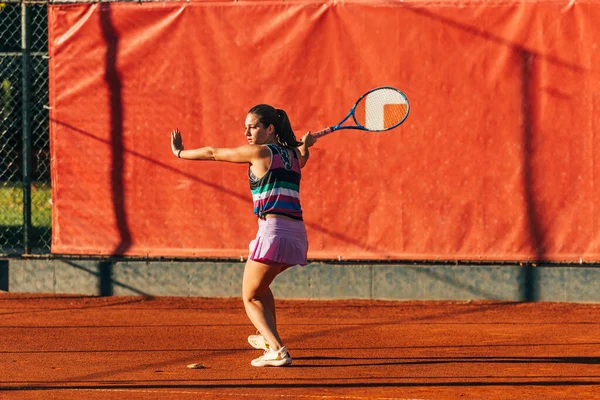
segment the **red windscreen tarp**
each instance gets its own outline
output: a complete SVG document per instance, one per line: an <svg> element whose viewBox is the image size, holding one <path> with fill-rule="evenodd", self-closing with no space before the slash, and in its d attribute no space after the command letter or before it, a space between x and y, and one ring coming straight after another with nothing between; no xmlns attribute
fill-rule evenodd
<svg viewBox="0 0 600 400"><path fill-rule="evenodd" d="M245 143L243 129L246 113L254 104L267 103L286 110L298 137L337 123L362 93L376 86L393 85L407 94L412 110L404 125L383 134L341 130L319 140L303 173L301 197L310 242L309 259L517 260L539 259L563 261L600 260L599 213L595 204L600 204L600 115L600 2L345 1L247 1L227 2L193 1L187 2L49 5L49 46L54 253L155 256L246 257L257 226L248 185L246 165L180 160L171 154L169 132L176 127L182 131L186 148L207 146L234 147Z"/></svg>

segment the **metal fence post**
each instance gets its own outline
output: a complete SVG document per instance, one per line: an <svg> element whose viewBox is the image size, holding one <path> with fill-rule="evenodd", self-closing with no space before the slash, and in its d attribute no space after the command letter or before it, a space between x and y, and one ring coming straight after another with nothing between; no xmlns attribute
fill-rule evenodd
<svg viewBox="0 0 600 400"><path fill-rule="evenodd" d="M31 20L26 2L22 0L21 5L21 39L22 61L22 132L23 154L23 225L24 253L28 255L31 251L31 245L30 241L31 235L31 170L30 172L32 146L31 145L31 112L30 108L31 92L31 66L30 53L31 31Z"/></svg>

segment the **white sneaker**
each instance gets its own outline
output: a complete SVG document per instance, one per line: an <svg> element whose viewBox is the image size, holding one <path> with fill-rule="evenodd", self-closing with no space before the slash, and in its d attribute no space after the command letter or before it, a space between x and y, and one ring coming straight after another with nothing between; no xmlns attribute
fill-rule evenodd
<svg viewBox="0 0 600 400"><path fill-rule="evenodd" d="M256 359L252 360L251 365L256 367L273 366L281 366L288 365L292 363L292 359L289 354L286 347L282 347L278 350L265 350L264 354L260 357Z"/></svg>
<svg viewBox="0 0 600 400"><path fill-rule="evenodd" d="M250 335L248 338L248 342L252 347L256 349L269 350L269 345L265 340L263 336L259 333L256 335Z"/></svg>

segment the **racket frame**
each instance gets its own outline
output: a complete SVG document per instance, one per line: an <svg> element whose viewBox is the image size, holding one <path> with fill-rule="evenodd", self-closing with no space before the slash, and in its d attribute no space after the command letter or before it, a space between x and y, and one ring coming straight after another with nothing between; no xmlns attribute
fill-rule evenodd
<svg viewBox="0 0 600 400"><path fill-rule="evenodd" d="M384 132L395 128L404 122L408 116L410 111L410 106L407 98L405 94L396 88L389 86L383 86L374 88L360 96L346 116L337 124L311 134L313 137L318 138L338 130L345 129L352 129L373 132ZM355 113L357 106L364 97L375 91L381 89L390 89L395 91L403 97L407 106L406 112L403 118L397 123L385 129L379 130L369 129L358 123ZM355 125L348 125L342 126L342 124L348 120L352 115Z"/></svg>

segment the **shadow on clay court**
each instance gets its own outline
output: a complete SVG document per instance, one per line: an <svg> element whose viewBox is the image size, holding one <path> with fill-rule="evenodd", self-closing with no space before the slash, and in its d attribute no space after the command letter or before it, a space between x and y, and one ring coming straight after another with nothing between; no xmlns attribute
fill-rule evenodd
<svg viewBox="0 0 600 400"><path fill-rule="evenodd" d="M537 387L544 386L588 386L597 385L599 380L589 380L579 380L577 376L569 380L554 380L550 381L544 380L524 380L520 377L502 377L502 379L516 379L508 381L459 381L425 382L361 382L333 383L283 383L215 384L125 384L121 385L115 384L106 385L100 384L72 385L50 385L46 383L33 384L26 386L4 386L0 391L15 391L19 390L34 391L79 390L125 390L178 389L197 390L202 389L206 390L211 389L217 390L222 389L291 389L314 388L388 388L419 387L502 387L525 386ZM551 379L556 377L549 376L547 377L535 377L539 379ZM439 377L417 377L421 379L436 379ZM467 379L482 379L479 377L463 377ZM385 378L402 380L407 378L390 378Z"/></svg>
<svg viewBox="0 0 600 400"><path fill-rule="evenodd" d="M342 334L346 332L351 332L354 334L360 330L371 329L375 325L399 325L407 323L423 322L429 320L433 321L443 317L454 317L460 315L462 316L475 313L481 312L481 308L477 309L462 309L457 311L440 313L416 318L412 318L409 320L400 320L396 319L392 322L381 322L370 324L362 323L358 325L354 324L345 326L337 324L334 327L299 335L294 335L288 338L291 341L306 342L306 340L323 337L328 337L334 334ZM516 305L519 303L511 302L503 302L499 303L494 303L484 306L487 308L496 308L509 306L511 307Z"/></svg>
<svg viewBox="0 0 600 400"><path fill-rule="evenodd" d="M428 365L435 364L476 363L521 364L551 364L556 363L593 365L600 364L600 357L458 357L448 358L444 357L424 358L390 358L386 359L385 357L367 358L327 357L317 356L315 357L293 357L294 361L332 361L336 362L341 361L363 361L365 362L337 363L328 365L316 364L309 365L301 364L293 364L288 367L293 368L323 368L380 366L393 365ZM369 360L379 360L376 362L369 362ZM388 361L378 361L380 360L390 360Z"/></svg>
<svg viewBox="0 0 600 400"><path fill-rule="evenodd" d="M477 348L492 348L525 347L529 348L534 347L564 347L565 343L538 343L536 344L491 344L469 345L441 345L419 346L387 346L367 347L363 346L353 347L344 346L343 350L385 350L408 349L454 349ZM339 350L339 347L323 348L325 347L313 348L305 348L295 348L295 350L324 351L328 351ZM569 342L568 347L575 346L589 346L600 345L600 342L583 342L575 344ZM294 357L295 360L301 358ZM305 358L309 359L310 357Z"/></svg>
<svg viewBox="0 0 600 400"><path fill-rule="evenodd" d="M56 307L58 308L34 309L25 309L12 312L0 312L0 316L23 314L44 314L65 311L72 311L74 307ZM96 304L87 306L81 306L77 307L77 310L95 309L106 307L111 307L135 304L143 302L148 299L142 298L140 299L124 299L117 302L112 302L107 304L101 305ZM78 299L93 298L92 296L60 296L61 299ZM37 300L35 299L43 300L47 299L47 297L32 297L27 299ZM72 327L70 324L68 327Z"/></svg>

